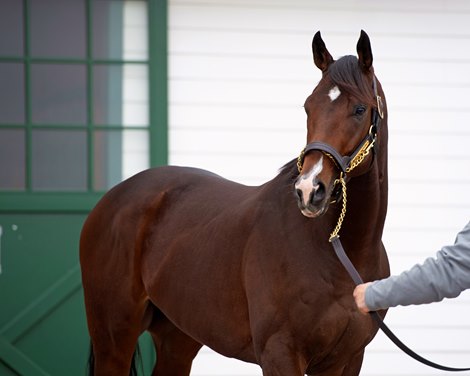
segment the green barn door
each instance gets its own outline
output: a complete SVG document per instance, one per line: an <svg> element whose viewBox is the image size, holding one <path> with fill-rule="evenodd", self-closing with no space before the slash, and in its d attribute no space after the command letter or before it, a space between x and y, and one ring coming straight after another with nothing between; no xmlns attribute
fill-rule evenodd
<svg viewBox="0 0 470 376"><path fill-rule="evenodd" d="M105 191L117 183L141 170L167 161L167 133L166 0L1 0L0 5L0 375L85 375L89 345L78 259L78 244L81 227L87 215ZM141 338L144 374L150 374L154 356L149 336Z"/></svg>

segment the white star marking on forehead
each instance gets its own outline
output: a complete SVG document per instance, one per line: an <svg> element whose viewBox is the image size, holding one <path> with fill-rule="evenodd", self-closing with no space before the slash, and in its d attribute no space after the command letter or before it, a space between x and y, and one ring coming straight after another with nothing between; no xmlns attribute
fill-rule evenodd
<svg viewBox="0 0 470 376"><path fill-rule="evenodd" d="M328 94L328 95L330 98L331 102L335 101L341 94L341 92L337 86L333 86L335 87L331 88Z"/></svg>

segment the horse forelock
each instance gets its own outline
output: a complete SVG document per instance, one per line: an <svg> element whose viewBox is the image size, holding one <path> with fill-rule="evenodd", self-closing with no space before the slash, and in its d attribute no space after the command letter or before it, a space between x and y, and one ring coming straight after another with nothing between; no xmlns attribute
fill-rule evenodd
<svg viewBox="0 0 470 376"><path fill-rule="evenodd" d="M334 85L338 86L339 90L359 99L364 104L376 106L374 92L371 82L361 70L357 57L350 55L342 57L329 66L327 74Z"/></svg>

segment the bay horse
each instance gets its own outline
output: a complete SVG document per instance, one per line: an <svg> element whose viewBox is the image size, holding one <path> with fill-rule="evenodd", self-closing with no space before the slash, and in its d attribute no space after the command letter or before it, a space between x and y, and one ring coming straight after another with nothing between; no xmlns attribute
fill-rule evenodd
<svg viewBox="0 0 470 376"><path fill-rule="evenodd" d="M260 186L245 186L200 169L168 166L146 170L115 186L100 201L88 216L81 233L80 258L88 327L92 345L92 375L129 375L138 336L145 331L150 331L157 354L153 375L189 376L193 359L204 344L225 356L260 365L264 376L284 375L359 375L365 348L378 329L371 319L357 310L352 295L354 285L336 257L329 242L329 233L336 224L345 197L338 195L338 179L344 178L348 188L348 206L340 236L350 258L364 279L371 280L389 276L388 260L381 240L387 207L387 114L385 101L380 109L375 95L384 98L383 90L375 76L369 37L362 30L357 45L358 56L345 56L335 61L328 51L318 31L312 41L314 63L322 72L322 78L304 104L307 117L307 144L329 145L330 152L324 148L306 148L301 157L286 164L274 179ZM358 166L344 174L335 155L350 156L371 132L371 122L378 109L383 117L379 130L375 129L371 152L364 154Z"/></svg>

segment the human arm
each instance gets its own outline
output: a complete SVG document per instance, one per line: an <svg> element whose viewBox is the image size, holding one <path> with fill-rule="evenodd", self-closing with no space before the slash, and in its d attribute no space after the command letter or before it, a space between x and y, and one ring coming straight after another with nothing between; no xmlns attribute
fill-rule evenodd
<svg viewBox="0 0 470 376"><path fill-rule="evenodd" d="M427 258L423 264L417 264L410 269L398 275L374 282L370 284L357 286L354 292L354 296L359 309L363 312L379 310L400 305L422 304L440 301L445 298L452 298L457 296L464 290L470 288L470 221L458 235L453 245L443 247L437 254L435 258Z"/></svg>

